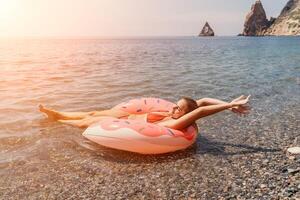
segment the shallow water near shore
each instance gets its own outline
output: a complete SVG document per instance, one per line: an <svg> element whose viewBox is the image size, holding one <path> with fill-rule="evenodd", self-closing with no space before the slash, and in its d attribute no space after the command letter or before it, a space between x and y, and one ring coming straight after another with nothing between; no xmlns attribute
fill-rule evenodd
<svg viewBox="0 0 300 200"><path fill-rule="evenodd" d="M30 198L69 199L80 197L84 198L137 199L176 199L180 198L217 199L222 197L235 198L245 193L241 198L262 198L274 195L298 195L300 188L291 194L286 194L286 188L300 185L297 181L287 184L286 181L294 179L283 172L283 168L300 164L299 159L289 160L284 153L284 149L300 141L299 135L300 87L300 37L266 37L260 38L226 37L205 38L185 37L167 38L86 39L0 39L0 173L2 177L0 181L0 199L18 199L25 195ZM213 97L228 101L242 94L252 94L251 104L252 108L251 114L245 117L240 117L228 111L198 121L200 133L196 143L189 149L169 154L157 156L146 156L104 148L87 140L81 136L82 130L49 121L38 111L38 103L63 111L86 111L107 109L121 102L138 97L158 97L174 101L185 95L194 98Z"/></svg>

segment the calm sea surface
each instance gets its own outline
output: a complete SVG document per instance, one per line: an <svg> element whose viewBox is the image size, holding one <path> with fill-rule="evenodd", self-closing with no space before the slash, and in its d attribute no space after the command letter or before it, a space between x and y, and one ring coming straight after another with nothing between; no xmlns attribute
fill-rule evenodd
<svg viewBox="0 0 300 200"><path fill-rule="evenodd" d="M86 140L81 135L82 130L46 120L44 116L38 112L37 106L41 103L52 108L64 111L86 111L107 109L123 101L139 97L160 97L168 100L175 101L182 96L189 96L193 98L213 97L225 100L229 100L242 94L252 94L251 105L253 109L251 114L245 118L238 117L230 112L219 113L206 123L200 121L200 132L204 132L212 127L216 130L225 131L221 122L225 120L235 125L246 125L259 128L268 126L268 119L276 120L285 117L275 115L285 109L299 110L300 96L300 37L272 37L254 38L232 37L199 38L191 37L180 37L176 38L140 38L118 39L0 39L0 174L5 175L12 172L11 163L21 163L20 167L29 162L33 162L38 166L53 163L55 159L65 162L72 160L84 160L97 151L97 163L109 153L112 158L115 152L98 146ZM229 134L237 138L241 129L235 129ZM285 121L287 128L290 122ZM79 156L82 152L86 156Z"/></svg>

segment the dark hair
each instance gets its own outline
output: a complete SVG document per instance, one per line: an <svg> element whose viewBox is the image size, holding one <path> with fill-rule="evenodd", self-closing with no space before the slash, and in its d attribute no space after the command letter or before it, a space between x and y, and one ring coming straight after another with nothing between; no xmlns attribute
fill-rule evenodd
<svg viewBox="0 0 300 200"><path fill-rule="evenodd" d="M186 112L188 113L198 108L198 104L197 103L194 99L187 97L182 97L181 99L187 102L188 111Z"/></svg>

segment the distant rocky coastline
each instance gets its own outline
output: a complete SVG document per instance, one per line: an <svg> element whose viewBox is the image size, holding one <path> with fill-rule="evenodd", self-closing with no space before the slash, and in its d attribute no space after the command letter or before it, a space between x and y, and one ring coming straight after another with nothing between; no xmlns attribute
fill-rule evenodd
<svg viewBox="0 0 300 200"><path fill-rule="evenodd" d="M261 2L262 1L256 1L255 4L252 5L251 10L247 15L245 20L243 33L240 35L247 36L262 36L264 31L265 30L270 26L270 22L267 18L265 11Z"/></svg>
<svg viewBox="0 0 300 200"><path fill-rule="evenodd" d="M198 36L200 37L205 36L214 36L215 35L213 30L209 24L210 23L206 22L203 28L202 29L202 30Z"/></svg>
<svg viewBox="0 0 300 200"><path fill-rule="evenodd" d="M277 19L273 22L267 30L265 30L264 35L300 35L300 0L289 0L288 2L281 12L281 13Z"/></svg>
<svg viewBox="0 0 300 200"><path fill-rule="evenodd" d="M300 35L300 0L289 0L288 2L281 12L278 18L271 17L269 21L267 18L266 13L260 0L258 0L251 6L251 11L247 14L246 19L244 25L244 31L238 36L265 36L272 35L276 36L291 35Z"/></svg>

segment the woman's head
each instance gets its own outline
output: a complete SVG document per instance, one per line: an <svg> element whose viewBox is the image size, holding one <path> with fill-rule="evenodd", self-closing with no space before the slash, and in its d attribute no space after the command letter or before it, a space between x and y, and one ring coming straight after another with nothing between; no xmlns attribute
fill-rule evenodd
<svg viewBox="0 0 300 200"><path fill-rule="evenodd" d="M184 115L198 108L197 102L196 101L192 99L187 97L184 97L180 99L173 108L173 110L171 112L172 117L176 119L179 118Z"/></svg>

